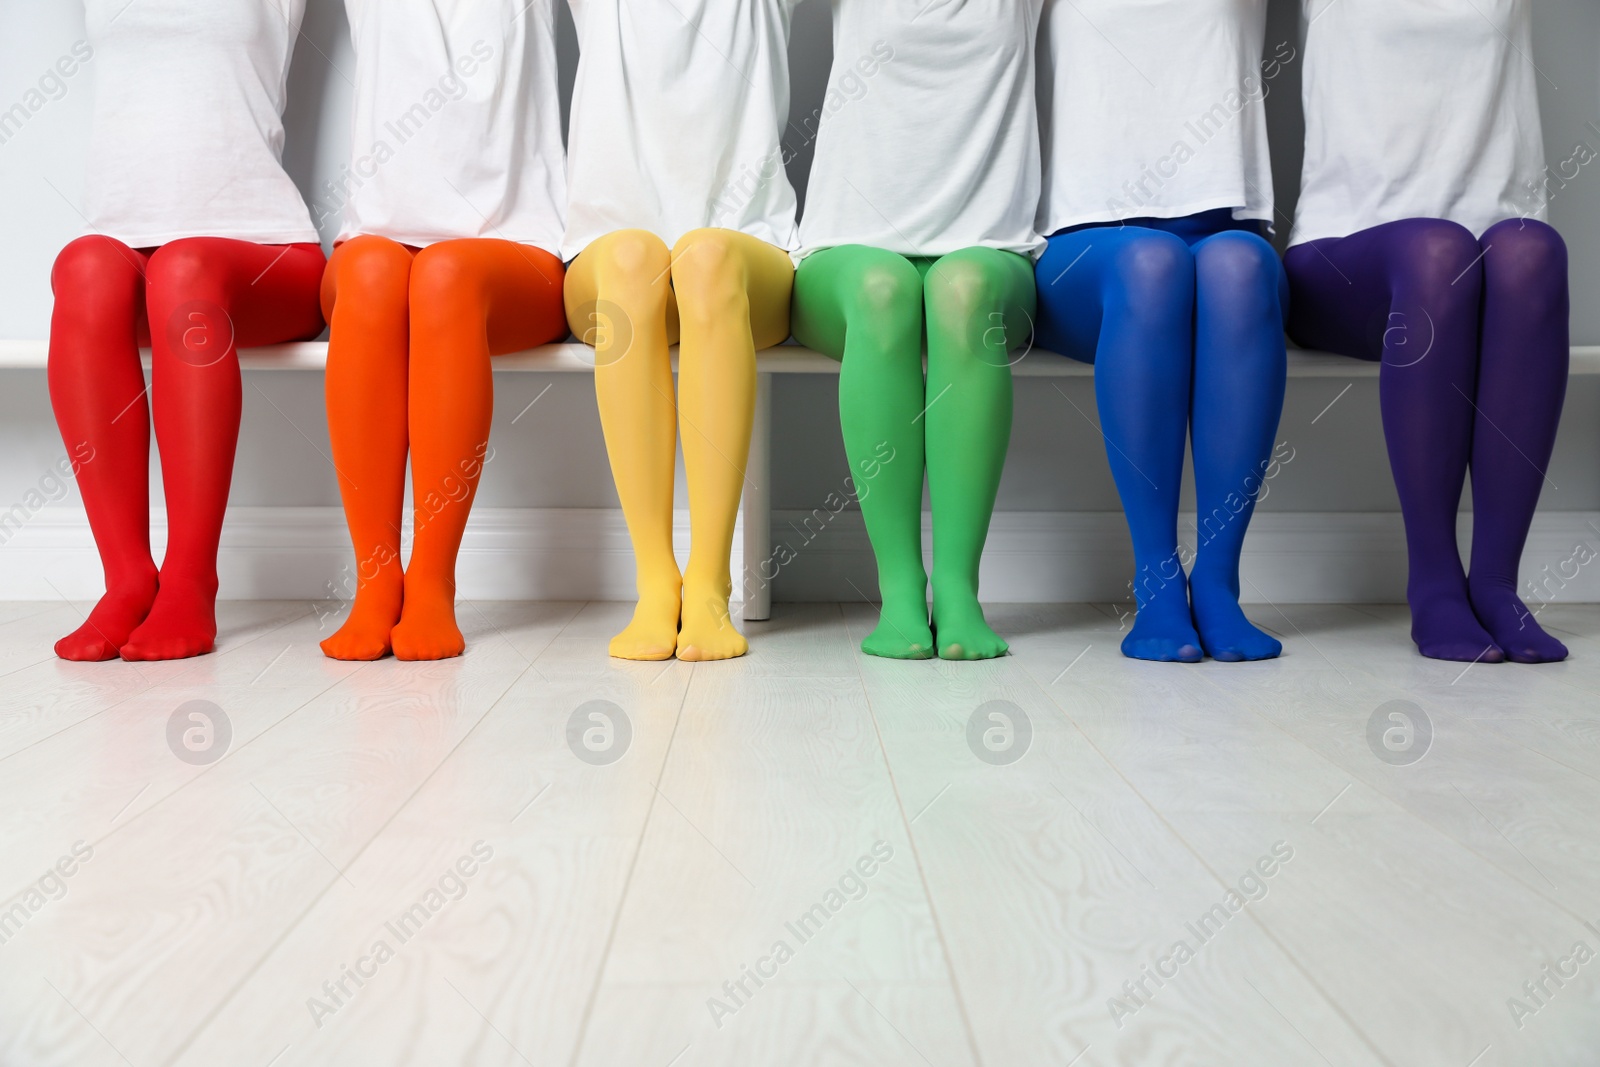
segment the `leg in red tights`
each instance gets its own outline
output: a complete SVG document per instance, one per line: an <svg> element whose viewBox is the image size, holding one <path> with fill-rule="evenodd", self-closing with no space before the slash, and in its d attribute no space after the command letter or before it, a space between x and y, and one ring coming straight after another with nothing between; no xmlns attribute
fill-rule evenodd
<svg viewBox="0 0 1600 1067"><path fill-rule="evenodd" d="M69 455L84 457L76 476L103 566L106 592L82 626L56 643L55 652L64 659L96 661L115 658L131 632L146 616L157 592L157 570L151 554L149 528L149 410L138 348L144 329L144 272L149 257L109 238L93 235L73 241L59 254L51 274L55 301L51 325L48 378L54 412Z"/></svg>
<svg viewBox="0 0 1600 1067"><path fill-rule="evenodd" d="M222 238L192 238L172 242L143 257L143 290L128 301L128 268L142 257L106 238L86 238L69 245L58 262L50 373L53 406L66 443L87 442L97 457L116 457L81 484L107 574L107 595L84 628L64 640L58 651L67 658L105 659L116 646L126 659L170 659L201 654L212 649L215 636L216 557L237 440L242 393L236 348L313 337L322 329L316 296L325 259L316 244L269 246ZM147 463L147 437L121 425L143 414L133 387L138 355L128 341L137 337L141 294L153 353L151 396L168 512L168 546L147 615L138 602L150 594L136 587L139 558L148 558L148 487L144 474L132 475L133 462ZM98 311L93 320L67 324L80 307Z"/></svg>
<svg viewBox="0 0 1600 1067"><path fill-rule="evenodd" d="M401 534L408 443L409 287L415 250L382 237L363 235L341 244L333 254L323 281L323 309L331 327L326 377L326 397L332 453L356 557L356 596L351 612L339 630L320 644L326 656L343 660L373 660L390 653L390 633L401 616L403 585Z"/></svg>
<svg viewBox="0 0 1600 1067"><path fill-rule="evenodd" d="M563 268L558 258L531 246L495 239L463 239L430 246L416 256L410 274L409 432L415 508L413 550L405 572L402 615L390 636L393 652L400 659L427 660L459 655L465 646L454 615L456 557L486 456L494 401L491 356L549 343L568 334L562 298Z"/></svg>

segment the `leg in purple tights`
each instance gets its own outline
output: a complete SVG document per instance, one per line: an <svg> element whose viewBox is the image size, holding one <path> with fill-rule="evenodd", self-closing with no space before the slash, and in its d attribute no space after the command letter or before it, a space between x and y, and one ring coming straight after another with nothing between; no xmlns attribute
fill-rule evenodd
<svg viewBox="0 0 1600 1067"><path fill-rule="evenodd" d="M1469 589L1475 614L1512 661L1530 663L1561 661L1568 649L1540 628L1516 592L1520 559L1552 454L1565 394L1570 351L1567 252L1561 237L1550 226L1534 221L1509 220L1493 227L1483 236L1484 308L1476 419L1471 460L1474 512Z"/></svg>
<svg viewBox="0 0 1600 1067"><path fill-rule="evenodd" d="M1413 637L1423 655L1442 659L1495 662L1504 659L1499 618L1511 610L1516 566L1550 450L1514 411L1525 411L1552 436L1561 392L1552 392L1548 374L1503 373L1510 352L1529 348L1529 337L1516 337L1527 321L1495 330L1494 355L1486 352L1484 323L1503 314L1508 283L1497 276L1493 309L1485 309L1488 270L1483 246L1468 230L1442 219L1412 219L1375 227L1341 239L1317 241L1291 249L1286 262L1292 288L1290 334L1303 345L1381 361L1380 391L1386 440L1406 526ZM1455 539L1456 518L1468 464L1481 458L1498 471L1494 478L1473 478L1479 523L1489 518L1483 535L1484 602L1497 608L1491 628L1477 614ZM1500 452L1515 451L1504 436L1498 449L1475 432L1482 422L1510 422L1507 435L1529 455L1519 471L1510 469ZM1510 583L1499 597L1491 596L1491 572L1505 572L1508 551ZM1535 290L1548 283L1528 278L1511 291ZM1480 383L1480 351L1493 371ZM1524 609L1517 623L1538 629Z"/></svg>

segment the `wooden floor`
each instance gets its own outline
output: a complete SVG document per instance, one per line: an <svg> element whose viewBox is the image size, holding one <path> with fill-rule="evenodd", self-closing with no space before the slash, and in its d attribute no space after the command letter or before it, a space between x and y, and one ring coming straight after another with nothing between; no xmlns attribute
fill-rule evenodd
<svg viewBox="0 0 1600 1067"><path fill-rule="evenodd" d="M987 664L885 663L854 651L872 616L865 605L779 605L771 622L747 626L755 652L737 664L623 664L606 659L605 640L627 616L620 604L464 604L469 654L451 663L342 665L319 655L319 613L302 603L228 603L218 653L183 663L78 665L52 659L48 643L76 621L69 606L0 604L0 1065L386 1066L390 1065L1080 1067L1103 1065L1594 1067L1600 1050L1600 607L1550 607L1542 617L1574 650L1569 663L1543 667L1436 664L1413 654L1400 608L1254 608L1287 645L1281 661L1250 665L1155 666L1121 659L1116 612L1087 605L996 607L990 615L1015 654Z"/></svg>

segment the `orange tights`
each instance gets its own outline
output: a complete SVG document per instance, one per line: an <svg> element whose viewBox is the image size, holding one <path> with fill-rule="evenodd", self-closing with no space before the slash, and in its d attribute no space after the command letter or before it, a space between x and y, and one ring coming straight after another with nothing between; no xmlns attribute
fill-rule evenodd
<svg viewBox="0 0 1600 1067"><path fill-rule="evenodd" d="M487 453L493 404L492 356L549 343L567 335L562 296L564 273L560 260L539 248L497 239L454 239L419 251L384 238L359 235L336 248L323 281L322 305L331 327L325 387L332 452L357 561L355 603L345 623L320 646L329 657L350 660L376 659L391 651L400 659L427 660L460 655L465 645L454 614L456 558ZM414 512L412 553L402 570L401 529L407 450L411 457Z"/></svg>

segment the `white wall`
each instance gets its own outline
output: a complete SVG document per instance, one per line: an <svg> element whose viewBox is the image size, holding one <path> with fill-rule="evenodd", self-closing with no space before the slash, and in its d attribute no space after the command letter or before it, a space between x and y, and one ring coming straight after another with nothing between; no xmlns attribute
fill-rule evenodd
<svg viewBox="0 0 1600 1067"><path fill-rule="evenodd" d="M1071 404L1047 380L1020 381L1011 457L1000 496L991 589L1114 593L1120 582L1028 581L1046 557L1036 532L1012 544L1008 530L1038 529L1036 512L1056 516L1043 527L1066 542L1120 537L1119 525L1095 519L1088 528L1064 513L1111 514L1119 508L1093 418L1093 387L1082 379L1060 384ZM0 145L0 338L44 338L49 318L48 270L56 250L79 232L83 157L94 75L93 62L62 85ZM1352 543L1371 544L1374 529L1390 529L1397 506L1383 450L1374 382L1360 379L1325 416L1316 418L1347 382L1322 378L1292 382L1280 434L1296 453L1262 505L1261 529L1282 538L1307 524L1326 530L1349 517ZM494 444L500 459L486 471L479 505L503 516L558 509L615 508L590 384L580 377L501 374ZM302 373L250 374L233 501L239 507L325 509L338 505L328 461L320 376ZM350 51L340 2L311 0L292 75L285 162L310 201L347 155ZM1549 156L1565 160L1580 140L1600 150L1600 7L1591 0L1538 0L1536 54ZM832 379L778 379L773 497L780 512L807 512L822 505L846 476ZM1558 562L1590 513L1600 512L1600 379L1575 380L1545 498L1547 540L1530 545L1530 570ZM0 512L39 487L60 454L42 371L0 371ZM65 0L0 0L0 111L20 101L84 33L78 6ZM1554 220L1573 252L1574 343L1600 345L1600 166L1590 166L1552 201ZM820 105L831 54L827 0L807 0L796 17L791 143L798 151L791 174L802 191L811 154L803 126ZM779 576L778 599L852 595L840 576L871 573L847 521L802 565ZM1291 63L1268 96L1280 206L1292 212L1299 162L1298 66ZM39 539L69 539L77 503L70 487L38 530L0 549L0 598L21 594L15 574L37 570ZM1287 597L1325 598L1344 588L1398 597L1398 571L1373 558L1364 578L1346 568L1336 580L1284 575L1272 587ZM248 558L223 593L288 592L281 567L253 580ZM1299 37L1293 2L1274 0L1268 46ZM315 577L294 581L294 596L325 581L326 550L305 553ZM570 88L575 49L563 7L563 84ZM549 384L550 393L513 427L509 420ZM95 574L70 584L93 589Z"/></svg>

